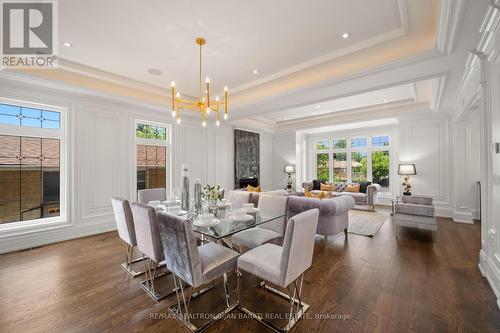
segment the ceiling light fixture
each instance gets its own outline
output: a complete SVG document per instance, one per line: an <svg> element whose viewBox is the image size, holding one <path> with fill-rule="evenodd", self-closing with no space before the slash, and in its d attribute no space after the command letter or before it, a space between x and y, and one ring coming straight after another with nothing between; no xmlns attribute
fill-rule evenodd
<svg viewBox="0 0 500 333"><path fill-rule="evenodd" d="M147 70L149 74L156 76L159 76L163 74L164 73L160 70L155 68L151 68Z"/></svg>
<svg viewBox="0 0 500 333"><path fill-rule="evenodd" d="M221 103L224 108L224 120L227 120L228 114L228 89L226 85L224 88L224 100L220 102L218 95L214 101L210 101L210 81L208 77L205 79L206 87L205 91L203 91L202 80L202 46L206 44L206 40L199 36L195 41L198 46L199 44L199 93L198 100L195 101L191 100L184 100L180 98L180 94L175 90L175 82L172 81L171 85L172 93L172 114L177 119L177 123L180 123L180 113L182 109L198 111L201 115L202 121L202 126L206 128L206 117L213 111L216 115L216 125L220 126L220 115L219 108ZM215 109L210 107L215 104Z"/></svg>
<svg viewBox="0 0 500 333"><path fill-rule="evenodd" d="M74 45L72 43L68 42L64 42L63 45L66 47L73 47Z"/></svg>
<svg viewBox="0 0 500 333"><path fill-rule="evenodd" d="M321 107L321 105L316 105L316 109L320 109Z"/></svg>
<svg viewBox="0 0 500 333"><path fill-rule="evenodd" d="M342 34L342 38L345 39L349 38L350 37L350 33L349 32L345 32Z"/></svg>
<svg viewBox="0 0 500 333"><path fill-rule="evenodd" d="M255 69L254 71L253 69L253 74L257 75L259 73L257 69Z"/></svg>
<svg viewBox="0 0 500 333"><path fill-rule="evenodd" d="M388 99L384 99L384 103L387 103L388 101Z"/></svg>

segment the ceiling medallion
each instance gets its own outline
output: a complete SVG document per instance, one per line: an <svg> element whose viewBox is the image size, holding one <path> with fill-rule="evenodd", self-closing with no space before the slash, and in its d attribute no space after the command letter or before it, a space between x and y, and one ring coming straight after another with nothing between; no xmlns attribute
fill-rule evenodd
<svg viewBox="0 0 500 333"><path fill-rule="evenodd" d="M202 46L206 44L206 39L199 37L195 40L199 47L199 95L198 100L192 101L194 100L181 99L180 93L175 91L175 82L172 81L171 85L172 95L172 117L175 118L178 124L180 123L180 113L184 110L193 110L199 112L202 118L202 126L206 128L206 119L212 111L216 114L216 125L220 126L220 115L219 108L224 107L224 120L226 120L228 115L228 106L227 102L228 96L228 90L226 85L224 88L224 100L220 101L218 95L214 100L210 101L210 81L208 77L205 79L206 87L203 94L202 75L202 59L201 54L202 50Z"/></svg>

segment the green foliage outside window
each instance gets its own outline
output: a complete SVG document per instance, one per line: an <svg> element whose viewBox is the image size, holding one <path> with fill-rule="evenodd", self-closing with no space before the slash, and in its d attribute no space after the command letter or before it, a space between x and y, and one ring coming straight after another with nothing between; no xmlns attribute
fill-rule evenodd
<svg viewBox="0 0 500 333"><path fill-rule="evenodd" d="M353 183L357 183L362 182L367 180L367 153L365 152L353 152L351 156L352 162L351 160L352 166L352 181Z"/></svg>
<svg viewBox="0 0 500 333"><path fill-rule="evenodd" d="M143 124L137 124L136 131L136 137L139 138L153 139L162 140L166 140L166 128Z"/></svg>
<svg viewBox="0 0 500 333"><path fill-rule="evenodd" d="M390 160L388 151L374 151L372 154L372 169L373 183L379 184L383 187L389 187L389 170Z"/></svg>
<svg viewBox="0 0 500 333"><path fill-rule="evenodd" d="M317 154L317 179L324 181L328 181L329 179L329 155L327 154Z"/></svg>

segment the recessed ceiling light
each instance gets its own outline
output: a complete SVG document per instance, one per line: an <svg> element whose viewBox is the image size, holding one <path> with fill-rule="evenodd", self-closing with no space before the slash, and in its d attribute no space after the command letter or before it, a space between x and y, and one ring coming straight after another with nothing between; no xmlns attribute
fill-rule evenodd
<svg viewBox="0 0 500 333"><path fill-rule="evenodd" d="M163 74L161 70L153 68L151 68L147 70L149 74L153 75L158 76Z"/></svg>
<svg viewBox="0 0 500 333"><path fill-rule="evenodd" d="M345 39L349 38L350 37L350 33L349 32L345 32L342 34L342 38Z"/></svg>
<svg viewBox="0 0 500 333"><path fill-rule="evenodd" d="M66 47L73 47L74 45L72 43L68 42L64 42L63 45Z"/></svg>
<svg viewBox="0 0 500 333"><path fill-rule="evenodd" d="M384 99L384 103L387 103L388 101L388 99Z"/></svg>
<svg viewBox="0 0 500 333"><path fill-rule="evenodd" d="M258 74L258 70L256 69L254 69L253 72L253 74L256 74L254 75Z"/></svg>
<svg viewBox="0 0 500 333"><path fill-rule="evenodd" d="M316 109L320 109L321 107L321 105L316 105Z"/></svg>

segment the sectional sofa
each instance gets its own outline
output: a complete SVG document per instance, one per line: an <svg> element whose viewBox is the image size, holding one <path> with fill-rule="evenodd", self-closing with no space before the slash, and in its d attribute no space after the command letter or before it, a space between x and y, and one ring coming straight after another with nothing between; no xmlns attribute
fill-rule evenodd
<svg viewBox="0 0 500 333"><path fill-rule="evenodd" d="M378 184L367 184L369 183L360 184L360 192L347 192L347 183L338 183L334 185L335 189L333 193L334 196L343 196L347 195L353 198L355 202L355 206L354 208L374 211L376 205L378 201L378 194L382 187ZM316 180L310 182L306 182L302 183L303 189L308 191L316 195L320 192L320 181ZM351 185L355 185L358 183L348 184Z"/></svg>

